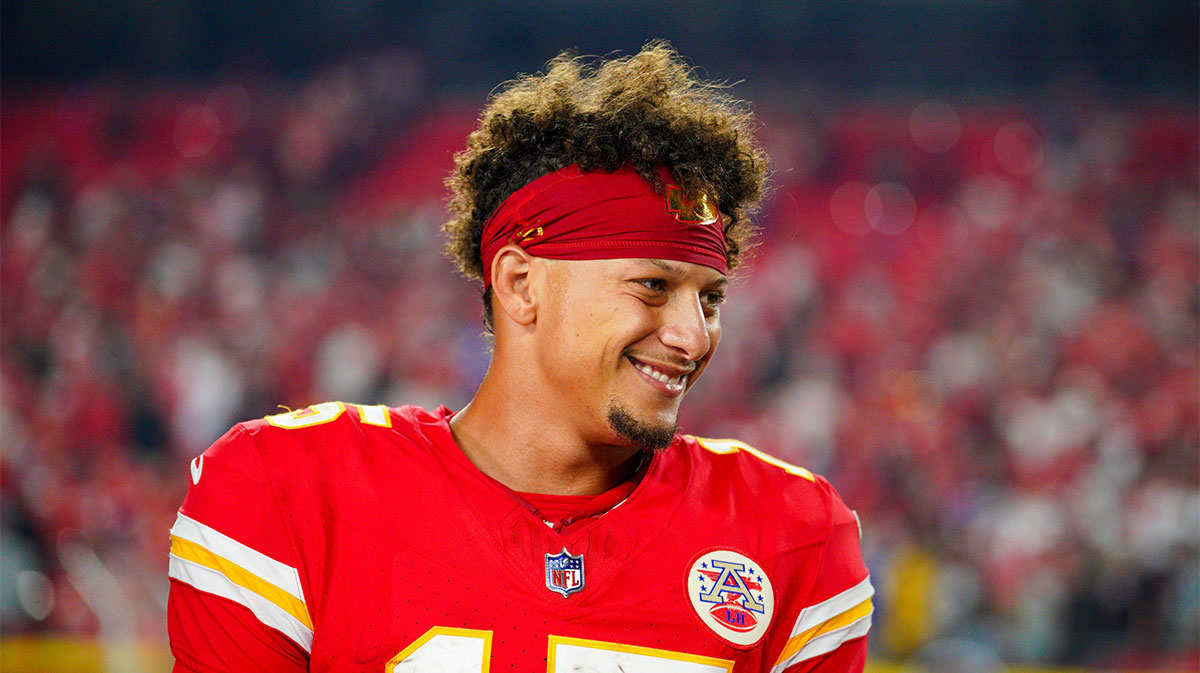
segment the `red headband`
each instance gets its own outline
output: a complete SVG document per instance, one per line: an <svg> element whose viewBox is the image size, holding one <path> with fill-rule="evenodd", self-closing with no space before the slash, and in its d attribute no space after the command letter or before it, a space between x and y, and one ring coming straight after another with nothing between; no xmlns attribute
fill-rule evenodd
<svg viewBox="0 0 1200 673"><path fill-rule="evenodd" d="M490 271L495 254L505 245L516 244L537 257L572 260L627 258L657 258L701 264L723 273L728 272L723 221L714 201L702 194L688 201L665 167L659 170L668 191L662 196L629 165L611 173L602 171L583 172L574 164L540 177L510 195L485 224L482 232L481 249L485 287L490 287Z"/></svg>

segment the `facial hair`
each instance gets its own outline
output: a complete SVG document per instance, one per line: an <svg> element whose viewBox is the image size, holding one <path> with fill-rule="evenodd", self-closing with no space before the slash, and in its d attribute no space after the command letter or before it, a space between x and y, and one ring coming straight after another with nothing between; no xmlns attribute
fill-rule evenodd
<svg viewBox="0 0 1200 673"><path fill-rule="evenodd" d="M665 448L671 444L677 428L677 424L654 426L635 419L629 412L620 405L615 402L609 405L608 420L611 428L621 437L629 441L632 445L644 450L657 450Z"/></svg>

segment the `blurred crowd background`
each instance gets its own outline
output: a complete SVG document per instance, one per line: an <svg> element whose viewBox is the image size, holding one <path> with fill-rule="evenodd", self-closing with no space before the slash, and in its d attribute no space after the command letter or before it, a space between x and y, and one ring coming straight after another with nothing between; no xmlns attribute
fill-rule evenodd
<svg viewBox="0 0 1200 673"><path fill-rule="evenodd" d="M806 9L779 2L715 11L723 25L672 6L624 3L585 28L536 13L581 10L584 3L482 3L470 17L450 2L419 10L358 3L198 14L197 3L123 3L85 10L66 23L41 3L5 3L0 168L0 618L9 665L31 665L19 643L46 636L95 644L105 670L143 670L165 644L167 533L188 484L187 462L236 421L323 401L462 406L488 366L477 287L455 275L441 252L445 177L492 85L520 71L534 71L560 48L634 51L649 37L668 37L711 76L744 80L733 91L753 101L773 164L772 191L758 217L764 243L737 278L723 311L725 338L709 373L684 404L683 430L704 436L734 437L827 476L864 521L864 549L879 592L871 648L877 667L909 663L933 670L1000 671L1004 665L1124 670L1200 670L1200 235L1195 3L1065 3L1043 11L1027 3L862 3Z"/></svg>

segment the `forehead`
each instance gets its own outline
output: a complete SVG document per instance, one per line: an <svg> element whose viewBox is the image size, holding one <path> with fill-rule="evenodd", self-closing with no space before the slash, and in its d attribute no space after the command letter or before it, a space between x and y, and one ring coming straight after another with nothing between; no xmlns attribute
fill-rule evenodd
<svg viewBox="0 0 1200 673"><path fill-rule="evenodd" d="M582 278L633 279L645 276L664 278L706 286L725 286L729 282L726 275L710 267L694 263L654 258L617 258L596 260L563 260L559 262L571 275Z"/></svg>

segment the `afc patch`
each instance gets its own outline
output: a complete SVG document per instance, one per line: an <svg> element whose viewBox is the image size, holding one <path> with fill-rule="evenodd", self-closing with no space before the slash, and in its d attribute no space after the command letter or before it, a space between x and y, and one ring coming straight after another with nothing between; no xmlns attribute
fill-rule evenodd
<svg viewBox="0 0 1200 673"><path fill-rule="evenodd" d="M757 644L765 633L774 614L774 593L769 577L756 562L741 553L726 549L716 549L702 553L693 560L689 567L686 584L689 601L701 621L723 640L736 647L747 648Z"/></svg>
<svg viewBox="0 0 1200 673"><path fill-rule="evenodd" d="M581 591L584 587L584 566L582 554L577 556L569 554L565 548L558 554L546 554L546 585L548 589L559 593L565 598L571 594Z"/></svg>

